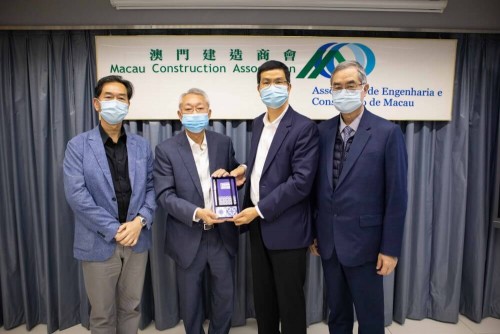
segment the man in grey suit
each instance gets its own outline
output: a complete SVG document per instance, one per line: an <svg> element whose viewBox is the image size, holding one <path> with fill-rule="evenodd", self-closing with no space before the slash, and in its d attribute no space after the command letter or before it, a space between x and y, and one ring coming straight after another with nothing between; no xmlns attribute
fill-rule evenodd
<svg viewBox="0 0 500 334"><path fill-rule="evenodd" d="M184 322L186 333L191 334L203 333L202 284L205 268L209 269L211 285L211 312L209 333L229 333L233 309L234 285L234 260L238 245L238 230L233 223L219 219L212 209L211 176L218 177L228 175L227 171L238 167L238 163L235 159L231 139L227 136L206 130L211 113L208 97L202 90L194 88L181 95L179 105L178 116L184 126L184 131L158 145L155 150L154 175L154 185L158 202L167 212L166 227L165 250L176 261L176 272L178 284L181 316Z"/></svg>
<svg viewBox="0 0 500 334"><path fill-rule="evenodd" d="M122 122L127 113L134 88L131 83L119 76L108 76L99 80L95 88L93 104L100 116L100 124L93 129L77 136L68 142L64 160L64 187L67 200L75 214L74 257L81 260L86 290L91 305L90 326L92 333L137 333L140 317L139 307L141 298L149 248L151 243L151 227L153 214L156 207L153 183L153 157L149 143L142 137L125 131Z"/></svg>

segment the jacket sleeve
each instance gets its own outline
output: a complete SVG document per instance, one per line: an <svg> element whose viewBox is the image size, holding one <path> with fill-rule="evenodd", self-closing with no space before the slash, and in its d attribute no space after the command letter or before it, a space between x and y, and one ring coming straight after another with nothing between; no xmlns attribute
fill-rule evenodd
<svg viewBox="0 0 500 334"><path fill-rule="evenodd" d="M193 226L193 215L197 206L184 199L177 196L176 191L176 179L174 175L173 165L168 155L160 145L155 148L155 158L153 171L154 179L154 185L157 202L167 213L188 226Z"/></svg>
<svg viewBox="0 0 500 334"><path fill-rule="evenodd" d="M382 239L380 251L382 254L399 257L400 256L407 205L407 171L408 167L406 147L403 134L399 126L395 125L392 130L388 138L385 148L385 204Z"/></svg>
<svg viewBox="0 0 500 334"><path fill-rule="evenodd" d="M154 162L152 151L149 143L146 143L147 149L148 150L147 167L146 195L144 203L138 213L145 218L147 223L147 228L150 229L153 222L153 216L156 209L156 202L154 186L153 177L153 160Z"/></svg>

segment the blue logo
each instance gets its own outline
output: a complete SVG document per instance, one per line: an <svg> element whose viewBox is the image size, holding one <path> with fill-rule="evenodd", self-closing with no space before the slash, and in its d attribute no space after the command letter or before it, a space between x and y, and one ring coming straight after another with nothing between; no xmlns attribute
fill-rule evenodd
<svg viewBox="0 0 500 334"><path fill-rule="evenodd" d="M373 70L375 66L375 56L372 50L363 44L357 43L328 43L323 45L319 48L297 76L297 78L305 78L314 79L321 75L324 77L329 79L334 70L336 65L347 60L355 60L363 66L367 75L369 75ZM345 54L349 52L349 57Z"/></svg>

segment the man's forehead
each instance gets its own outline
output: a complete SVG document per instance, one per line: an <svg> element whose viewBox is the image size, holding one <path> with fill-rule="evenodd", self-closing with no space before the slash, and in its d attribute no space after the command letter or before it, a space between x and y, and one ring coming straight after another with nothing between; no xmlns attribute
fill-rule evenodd
<svg viewBox="0 0 500 334"><path fill-rule="evenodd" d="M105 93L112 93L127 94L127 90L125 86L123 84L115 82L111 82L103 85L102 92Z"/></svg>
<svg viewBox="0 0 500 334"><path fill-rule="evenodd" d="M358 78L358 74L357 69L353 67L349 67L341 70L335 73L332 79L335 82L340 81L344 81L355 80Z"/></svg>
<svg viewBox="0 0 500 334"><path fill-rule="evenodd" d="M284 77L285 75L284 71L281 69L275 69L271 70L265 71L261 73L261 77Z"/></svg>
<svg viewBox="0 0 500 334"><path fill-rule="evenodd" d="M182 102L185 104L195 104L206 103L206 102L205 98L201 95L195 94L188 94L183 97Z"/></svg>

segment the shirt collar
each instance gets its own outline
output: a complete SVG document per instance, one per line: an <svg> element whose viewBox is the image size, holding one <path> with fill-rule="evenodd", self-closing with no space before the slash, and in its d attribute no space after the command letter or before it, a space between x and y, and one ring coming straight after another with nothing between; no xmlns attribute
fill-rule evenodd
<svg viewBox="0 0 500 334"><path fill-rule="evenodd" d="M264 126L273 125L274 125L277 127L284 116L288 109L288 105L287 105L283 112L273 121L271 123L268 118L268 112L266 112L263 118L263 120Z"/></svg>
<svg viewBox="0 0 500 334"><path fill-rule="evenodd" d="M206 135L204 132L203 140L201 145L199 145L195 142L188 136L187 132L185 132L187 138L190 145L191 149L201 149L202 151L206 149L207 148Z"/></svg>
<svg viewBox="0 0 500 334"><path fill-rule="evenodd" d="M109 136L105 131L103 128L101 123L99 121L99 130L100 134L103 144L105 144L110 137ZM124 128L122 124L122 126L120 132L119 140L123 138L124 139L126 139L126 133Z"/></svg>
<svg viewBox="0 0 500 334"><path fill-rule="evenodd" d="M349 124L349 127L356 132L359 126L361 118L364 112L364 107L363 109L359 115ZM340 118L340 123L339 132L342 132L347 125L345 123L342 117L338 117Z"/></svg>

